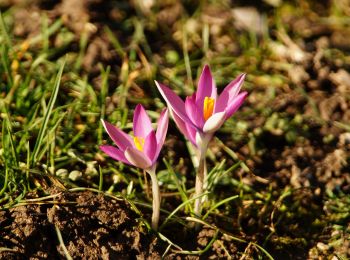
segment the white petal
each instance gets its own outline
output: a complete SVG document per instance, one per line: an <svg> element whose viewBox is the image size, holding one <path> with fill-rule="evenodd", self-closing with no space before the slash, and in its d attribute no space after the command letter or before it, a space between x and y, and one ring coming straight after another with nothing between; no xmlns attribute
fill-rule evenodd
<svg viewBox="0 0 350 260"><path fill-rule="evenodd" d="M129 162L135 166L140 168L145 169L149 168L152 164L151 160L142 152L132 147L128 147L125 151L124 155Z"/></svg>
<svg viewBox="0 0 350 260"><path fill-rule="evenodd" d="M221 126L225 121L225 116L226 112L224 111L222 112L216 113L214 114L210 117L208 119L205 123L203 127L203 132L206 133L212 133L219 129Z"/></svg>

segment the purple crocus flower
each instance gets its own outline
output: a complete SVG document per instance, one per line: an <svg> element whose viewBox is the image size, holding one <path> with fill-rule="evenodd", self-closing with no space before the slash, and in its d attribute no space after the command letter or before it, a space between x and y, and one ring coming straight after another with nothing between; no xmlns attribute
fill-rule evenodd
<svg viewBox="0 0 350 260"><path fill-rule="evenodd" d="M138 104L135 110L133 121L133 127L134 137L132 137L122 131L113 125L107 122L102 120L102 124L110 137L113 140L117 147L109 145L104 145L100 146L101 150L114 159L121 162L138 167L147 171L155 165L161 149L164 143L168 125L168 110L164 109L161 114L158 123L157 131L155 132L152 127L150 119L142 105Z"/></svg>
<svg viewBox="0 0 350 260"><path fill-rule="evenodd" d="M191 143L197 148L202 150L208 143L212 137L214 132L220 128L224 122L236 112L246 98L248 93L246 91L239 93L246 74L240 74L236 79L229 83L219 96L217 94L217 89L209 67L207 64L203 70L198 83L198 89L193 95L186 98L185 102L174 92L168 87L160 83L156 82L158 89L170 108L175 122L180 130Z"/></svg>
<svg viewBox="0 0 350 260"><path fill-rule="evenodd" d="M196 178L195 194L196 198L194 212L198 216L200 216L203 188L205 188L205 183L207 174L205 156L208 145L214 134L223 124L226 120L234 114L242 104L247 96L247 92L240 92L241 87L246 74L242 74L228 84L219 96L217 94L217 89L209 67L206 65L203 70L198 83L198 89L193 95L186 98L185 102L168 87L160 83L156 82L159 91L167 103L175 122L180 130L185 136L197 149L197 154L199 162Z"/></svg>
<svg viewBox="0 0 350 260"><path fill-rule="evenodd" d="M152 128L151 121L142 105L138 104L135 110L133 121L133 128L134 136L133 138L108 122L102 120L102 124L110 137L113 140L117 147L106 145L99 146L101 150L114 159L130 165L138 167L146 171L151 176L153 200L152 228L157 230L158 226L160 211L160 201L161 199L158 182L155 170L156 170L156 162L162 147L164 143L168 127L169 118L167 109L163 110L158 121L157 129L156 133Z"/></svg>

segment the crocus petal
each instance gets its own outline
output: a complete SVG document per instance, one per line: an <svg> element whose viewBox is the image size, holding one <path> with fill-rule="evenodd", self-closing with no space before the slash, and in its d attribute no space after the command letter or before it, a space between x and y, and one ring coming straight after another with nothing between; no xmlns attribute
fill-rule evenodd
<svg viewBox="0 0 350 260"><path fill-rule="evenodd" d="M198 88L196 94L196 103L198 107L202 110L205 97L211 97L215 99L216 99L216 94L217 92L214 80L211 73L210 69L208 65L205 65L201 74L198 84Z"/></svg>
<svg viewBox="0 0 350 260"><path fill-rule="evenodd" d="M106 131L110 137L122 152L123 151L128 147L131 146L133 146L133 142L130 136L123 132L113 125L107 122L108 121L101 120L104 127Z"/></svg>
<svg viewBox="0 0 350 260"><path fill-rule="evenodd" d="M102 151L115 160L120 161L127 164L131 164L125 157L124 153L120 150L117 148L113 146L107 145L103 145L99 147Z"/></svg>
<svg viewBox="0 0 350 260"><path fill-rule="evenodd" d="M156 135L154 131L151 131L147 137L145 139L144 145L143 149L144 149L143 151L146 155L151 161L152 163L158 158L155 158L155 156L157 149L157 142Z"/></svg>
<svg viewBox="0 0 350 260"><path fill-rule="evenodd" d="M154 156L155 159L157 159L159 155L161 149L164 143L166 135L168 128L169 118L169 114L168 109L164 109L161 114L158 121L157 126L156 136L157 142L157 150L155 155Z"/></svg>
<svg viewBox="0 0 350 260"><path fill-rule="evenodd" d="M152 164L151 160L142 152L132 147L127 147L127 148L124 153L124 154L126 158L130 163L131 164L137 167L144 169L148 169Z"/></svg>
<svg viewBox="0 0 350 260"><path fill-rule="evenodd" d="M185 105L184 103L178 95L169 88L162 84L155 81L156 84L159 91L167 103L170 108L184 121L189 124L193 124L186 114Z"/></svg>
<svg viewBox="0 0 350 260"><path fill-rule="evenodd" d="M195 128L188 124L186 124L186 129L188 133L189 137L188 140L195 144L196 143L195 138L197 132L198 132Z"/></svg>
<svg viewBox="0 0 350 260"><path fill-rule="evenodd" d="M153 130L150 119L145 110L141 104L138 104L136 107L134 112L133 125L134 136L141 137L145 139L149 134L149 133L153 131Z"/></svg>
<svg viewBox="0 0 350 260"><path fill-rule="evenodd" d="M225 111L226 111L226 119L232 116L238 109L240 107L247 96L249 94L246 92L242 92L233 100L229 103Z"/></svg>
<svg viewBox="0 0 350 260"><path fill-rule="evenodd" d="M245 78L246 74L242 74L228 84L218 98L215 107L215 112L221 112L225 110L229 103L236 97L240 90Z"/></svg>
<svg viewBox="0 0 350 260"><path fill-rule="evenodd" d="M208 119L205 123L203 127L203 132L206 133L212 133L219 129L226 119L226 112L220 112L214 114L210 117Z"/></svg>
<svg viewBox="0 0 350 260"><path fill-rule="evenodd" d="M171 110L170 111L172 116L177 126L182 134L195 146L197 146L196 141L196 128L192 127L192 125L187 124L175 113Z"/></svg>
<svg viewBox="0 0 350 260"><path fill-rule="evenodd" d="M187 97L185 103L185 109L188 116L194 125L200 129L202 129L202 128L204 124L203 109L197 106L195 100L196 96L195 94L191 96L189 96Z"/></svg>

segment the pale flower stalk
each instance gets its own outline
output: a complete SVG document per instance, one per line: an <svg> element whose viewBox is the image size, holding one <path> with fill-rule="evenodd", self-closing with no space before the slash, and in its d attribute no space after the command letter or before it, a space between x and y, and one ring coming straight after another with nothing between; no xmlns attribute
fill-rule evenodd
<svg viewBox="0 0 350 260"><path fill-rule="evenodd" d="M164 143L168 127L169 118L167 109L163 110L159 118L156 132L152 129L151 121L142 105L139 104L135 109L133 121L133 130L134 136L132 137L122 131L113 125L107 122L102 120L102 123L106 131L117 147L109 145L104 145L100 146L101 150L114 159L121 162L138 167L146 171L150 175L152 183L152 204L153 208L152 219L152 228L157 231L159 220L161 199L158 182L156 175L156 163L161 149Z"/></svg>
<svg viewBox="0 0 350 260"><path fill-rule="evenodd" d="M203 70L198 83L198 90L191 96L186 97L185 102L173 91L168 87L160 83L156 82L159 91L167 103L175 122L179 129L197 150L199 161L199 165L197 171L195 189L195 196L200 197L203 192L203 187L205 187L206 175L206 162L205 158L209 143L215 132L222 126L224 122L236 112L247 96L248 92L239 92L244 81L245 74L241 74L234 80L228 84L219 96L217 94L217 89L209 67L206 65ZM201 216L201 198L196 198L195 203L194 212L197 216Z"/></svg>

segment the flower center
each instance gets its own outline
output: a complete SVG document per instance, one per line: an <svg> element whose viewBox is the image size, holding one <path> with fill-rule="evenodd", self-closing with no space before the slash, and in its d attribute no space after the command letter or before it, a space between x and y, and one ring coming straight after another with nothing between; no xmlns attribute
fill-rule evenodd
<svg viewBox="0 0 350 260"><path fill-rule="evenodd" d="M134 142L135 146L138 150L142 152L143 150L145 141L144 138L140 137L136 137L136 135L134 138Z"/></svg>
<svg viewBox="0 0 350 260"><path fill-rule="evenodd" d="M215 101L215 99L210 97L205 97L204 102L203 108L203 112L204 120L207 121L207 120L213 113Z"/></svg>

